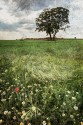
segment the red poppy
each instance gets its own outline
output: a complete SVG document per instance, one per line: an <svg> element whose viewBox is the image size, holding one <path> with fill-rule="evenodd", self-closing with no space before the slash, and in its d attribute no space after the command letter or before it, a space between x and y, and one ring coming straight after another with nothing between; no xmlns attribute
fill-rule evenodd
<svg viewBox="0 0 83 125"><path fill-rule="evenodd" d="M15 89L15 93L16 91L18 94L19 90L19 87L16 87Z"/></svg>

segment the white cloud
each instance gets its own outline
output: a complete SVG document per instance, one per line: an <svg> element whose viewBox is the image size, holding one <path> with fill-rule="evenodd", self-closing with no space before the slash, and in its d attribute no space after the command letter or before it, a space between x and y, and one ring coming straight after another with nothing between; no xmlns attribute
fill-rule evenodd
<svg viewBox="0 0 83 125"><path fill-rule="evenodd" d="M40 32L42 33L35 32L36 25L35 24L35 18L40 14L43 9L42 5L38 4L35 11L34 12L34 8L32 6L33 10L29 11L17 9L16 4L15 2L12 2L12 0L9 1L8 3L2 0L0 0L0 22L6 25L7 23L8 25L9 27L8 26L8 30L7 32L7 28L6 26L6 30L0 23L0 39L15 39L23 37L45 37L46 35L47 34ZM60 6L67 7L70 11L70 17L69 15L70 23L70 28L68 29L64 32L65 31L60 31L57 35L57 37L75 37L82 38L83 36L83 1L81 0L77 1L79 0L54 0L54 2L47 3L47 0L45 3L47 7L48 4L48 7L55 7ZM15 28L17 28L17 31L15 31L14 26L14 25L18 27L16 27ZM10 29L13 28L12 30L14 29L14 31L10 32L9 29ZM3 30L2 32L1 28L3 28ZM9 28L10 27L11 25L11 28ZM38 7L38 11L37 9ZM45 6L44 7L45 9Z"/></svg>
<svg viewBox="0 0 83 125"><path fill-rule="evenodd" d="M15 23L18 19L14 16L11 15L8 11L9 7L5 4L5 2L1 0L0 3L0 7L2 7L2 9L0 11L0 20L4 21L2 22L11 23Z"/></svg>

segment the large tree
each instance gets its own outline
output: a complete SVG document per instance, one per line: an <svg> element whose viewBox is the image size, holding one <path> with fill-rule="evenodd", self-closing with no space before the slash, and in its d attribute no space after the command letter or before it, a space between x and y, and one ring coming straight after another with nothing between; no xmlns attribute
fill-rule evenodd
<svg viewBox="0 0 83 125"><path fill-rule="evenodd" d="M61 7L56 7L58 8L47 9L43 10L43 12L38 16L40 17L36 18L36 27L37 25L36 31L37 29L40 33L40 31L45 31L48 36L49 34L50 38L51 39L55 39L56 33L60 31L58 30L63 30L64 28L64 30L69 26L67 25L69 22L69 10L65 8Z"/></svg>

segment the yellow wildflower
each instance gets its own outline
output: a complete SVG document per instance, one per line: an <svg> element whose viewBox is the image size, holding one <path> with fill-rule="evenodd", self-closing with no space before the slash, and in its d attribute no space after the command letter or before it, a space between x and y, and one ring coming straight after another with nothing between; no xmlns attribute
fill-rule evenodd
<svg viewBox="0 0 83 125"><path fill-rule="evenodd" d="M83 122L81 122L81 125L83 125Z"/></svg>
<svg viewBox="0 0 83 125"><path fill-rule="evenodd" d="M31 125L31 123L26 124L29 125Z"/></svg>
<svg viewBox="0 0 83 125"><path fill-rule="evenodd" d="M21 121L20 125L24 125L23 121L22 123Z"/></svg>
<svg viewBox="0 0 83 125"><path fill-rule="evenodd" d="M48 124L49 125L51 125L50 121Z"/></svg>
<svg viewBox="0 0 83 125"><path fill-rule="evenodd" d="M0 118L0 124L3 122L2 118L1 120Z"/></svg>

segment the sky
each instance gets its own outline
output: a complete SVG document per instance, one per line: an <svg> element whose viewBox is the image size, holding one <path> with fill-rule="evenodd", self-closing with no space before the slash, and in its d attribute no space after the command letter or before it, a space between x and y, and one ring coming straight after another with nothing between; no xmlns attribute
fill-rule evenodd
<svg viewBox="0 0 83 125"><path fill-rule="evenodd" d="M28 38L39 38L46 37L46 33L44 32L39 32L35 31L36 27L35 20L44 9L47 8L65 7L65 8L69 9L69 17L70 27L65 30L67 31L59 31L56 35L57 37L64 38L72 38L76 37L79 38L83 38L83 0L0 0L0 39L4 40L10 39L8 40L13 39Z"/></svg>

